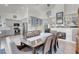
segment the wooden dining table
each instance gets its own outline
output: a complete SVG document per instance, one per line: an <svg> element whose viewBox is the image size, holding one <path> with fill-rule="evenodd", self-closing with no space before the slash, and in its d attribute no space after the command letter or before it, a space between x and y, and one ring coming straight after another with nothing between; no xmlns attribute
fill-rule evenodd
<svg viewBox="0 0 79 59"><path fill-rule="evenodd" d="M44 41L39 39L41 41L39 42L35 42L37 40L33 41L34 43L30 42L28 44L28 41L21 42L21 45L25 45L31 48L32 48L32 53L35 54L36 52L36 48L40 46L44 45L45 41L44 39Z"/></svg>
<svg viewBox="0 0 79 59"><path fill-rule="evenodd" d="M32 53L35 54L36 52L36 48L40 47L38 46L43 46L45 43L46 38L51 35L53 34L49 33L46 33L43 35L41 35L29 38L25 39L22 39L21 45L25 45L31 48L32 48Z"/></svg>

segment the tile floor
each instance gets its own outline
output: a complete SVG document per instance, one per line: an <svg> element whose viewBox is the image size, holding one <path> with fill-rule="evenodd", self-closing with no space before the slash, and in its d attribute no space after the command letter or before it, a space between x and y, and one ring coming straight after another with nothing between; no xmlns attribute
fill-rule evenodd
<svg viewBox="0 0 79 59"><path fill-rule="evenodd" d="M52 51L53 54L75 54L75 49L76 51L75 47L76 49L76 44L72 42L69 42L62 40L57 41L59 42L59 48L57 48L57 52L55 53L54 52L53 48ZM25 52L26 48L25 47L22 51L24 50Z"/></svg>
<svg viewBox="0 0 79 59"><path fill-rule="evenodd" d="M76 43L70 42L64 40L60 40L58 41L59 43L59 48L57 48L57 52L55 53L54 52L52 49L53 54L71 54L75 54L76 48ZM6 44L5 40L2 40L4 45L6 45Z"/></svg>

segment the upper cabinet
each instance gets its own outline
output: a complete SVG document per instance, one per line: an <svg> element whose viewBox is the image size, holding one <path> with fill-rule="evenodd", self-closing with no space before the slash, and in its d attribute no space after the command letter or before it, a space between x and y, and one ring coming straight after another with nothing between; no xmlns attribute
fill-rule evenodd
<svg viewBox="0 0 79 59"><path fill-rule="evenodd" d="M32 26L38 26L42 25L42 19L35 17L31 16L31 20L30 21Z"/></svg>
<svg viewBox="0 0 79 59"><path fill-rule="evenodd" d="M14 27L14 23L19 23L21 27L22 25L22 21L20 20L18 20L6 19L6 27Z"/></svg>

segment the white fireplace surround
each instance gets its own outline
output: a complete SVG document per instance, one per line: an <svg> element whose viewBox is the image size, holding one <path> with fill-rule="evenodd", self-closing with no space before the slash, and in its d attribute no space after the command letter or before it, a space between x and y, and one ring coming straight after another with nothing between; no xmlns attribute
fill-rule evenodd
<svg viewBox="0 0 79 59"><path fill-rule="evenodd" d="M75 30L78 28L51 28L51 30L58 31L58 32L62 32L66 33L66 40L65 38L66 41L75 42L74 38L75 39L76 39L76 35L77 31Z"/></svg>

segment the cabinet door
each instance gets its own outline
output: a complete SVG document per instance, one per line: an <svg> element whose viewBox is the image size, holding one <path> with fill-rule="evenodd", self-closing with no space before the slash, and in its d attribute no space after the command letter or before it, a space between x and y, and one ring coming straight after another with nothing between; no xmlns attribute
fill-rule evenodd
<svg viewBox="0 0 79 59"><path fill-rule="evenodd" d="M13 21L11 20L6 20L6 26L8 27L12 27L13 25Z"/></svg>

